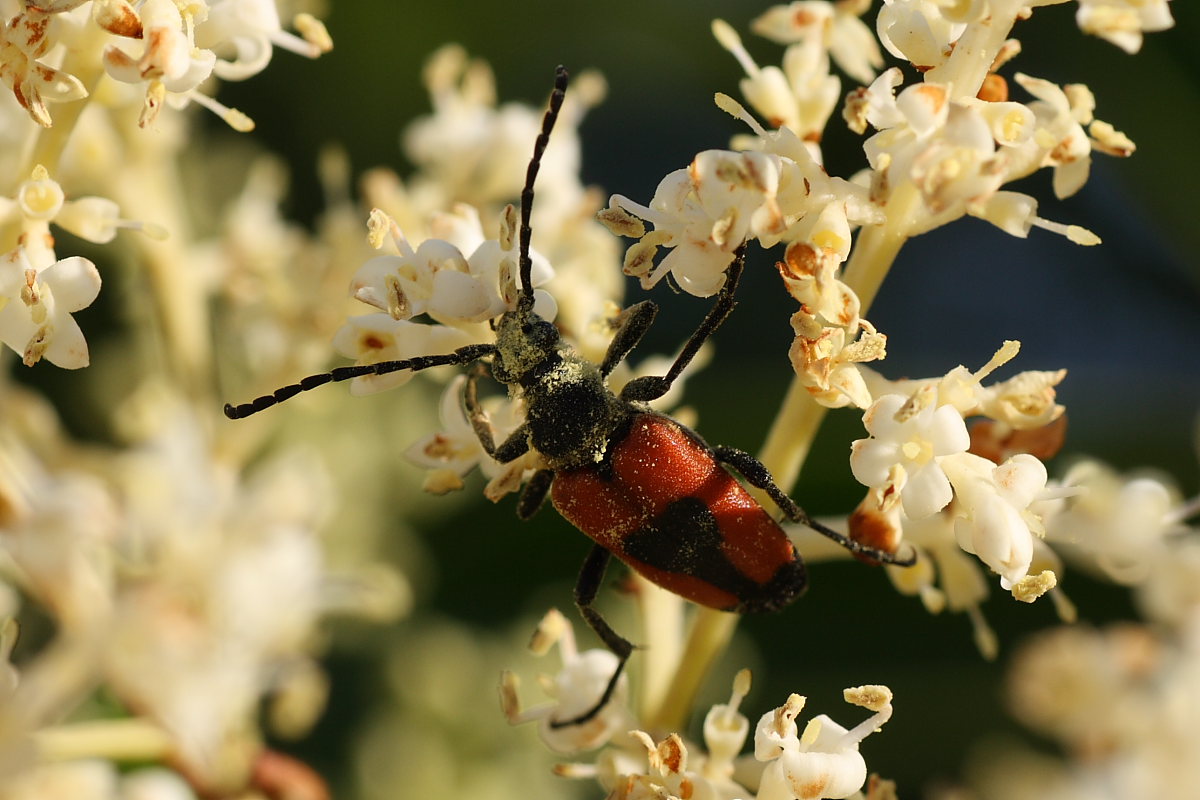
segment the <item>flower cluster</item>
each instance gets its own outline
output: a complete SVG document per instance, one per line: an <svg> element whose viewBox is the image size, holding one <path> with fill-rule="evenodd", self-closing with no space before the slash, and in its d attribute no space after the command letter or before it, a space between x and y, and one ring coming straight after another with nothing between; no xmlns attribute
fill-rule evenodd
<svg viewBox="0 0 1200 800"><path fill-rule="evenodd" d="M1200 509L1200 500L1181 501L1171 485L1152 475L1121 476L1093 461L1074 467L1064 479L1083 490L1070 508L1049 520L1048 535L1078 548L1071 559L1130 586L1146 622L1122 622L1098 629L1088 626L1062 627L1033 636L1017 653L1010 668L1006 691L1013 716L1030 728L1059 744L1062 758L1047 758L1017 748L994 760L977 778L990 784L988 797L1024 797L1035 774L1041 797L1064 798L1099 793L1114 797L1189 796L1200 790L1196 738L1188 723L1200 686L1200 593L1200 541L1193 520Z"/></svg>
<svg viewBox="0 0 1200 800"><path fill-rule="evenodd" d="M1060 445L1064 408L1055 402L1055 388L1066 372L1025 372L1002 382L985 386L983 380L1017 353L1018 343L1009 341L982 369L972 372L960 366L938 379L891 382L872 375L872 389L878 396L862 417L869 437L852 443L850 463L854 476L870 490L850 520L851 536L895 550L902 537L923 556L923 567L912 572L889 568L889 573L904 592L920 595L931 611L946 607L969 612L975 621L977 642L985 653L995 653L995 645L977 610L987 586L964 553L971 554L999 576L1002 587L1028 603L1055 587L1058 559L1043 543L1051 500L1072 492L1048 486L1048 474L1041 460L1054 455ZM965 419L980 418L969 432ZM943 585L940 591L932 585L939 573Z"/></svg>
<svg viewBox="0 0 1200 800"><path fill-rule="evenodd" d="M276 2L143 0L0 1L0 74L14 99L0 104L0 168L6 184L0 207L0 338L27 367L44 361L69 370L90 366L88 382L51 401L5 380L0 388L5 412L0 431L0 794L7 798L160 798L300 794L317 798L327 791L314 771L266 744L267 736L294 737L309 731L325 703L326 677L318 662L321 622L330 612L391 619L407 606L407 585L393 569L332 557L321 533L335 495L327 465L310 450L258 454L253 438L229 436L215 427L216 372L209 356L217 316L237 317L220 292L238 286L234 227L207 247L193 235L202 195L182 174L196 139L186 127L191 115L158 114L163 105L206 104L242 130L249 120L210 100L210 76L234 81L261 72L277 45L314 57L332 46L320 21L301 13L293 21L302 38L283 31ZM95 301L111 267L123 291L110 298L108 337L98 345L85 337L76 316ZM89 255L66 255L62 233L86 241ZM223 184L238 186L217 159L210 165ZM88 441L65 434L66 424L88 430ZM293 319L287 342L304 344ZM264 237L273 226L254 223L254 237ZM262 214L253 223L279 222Z"/></svg>
<svg viewBox="0 0 1200 800"><path fill-rule="evenodd" d="M713 706L704 717L703 748L687 744L679 734L671 733L658 741L636 726L636 718L629 708L624 677L610 702L589 723L555 728L554 720L573 717L591 706L602 691L616 665L615 656L601 649L577 653L571 625L554 609L544 617L530 647L540 655L557 642L563 663L559 674L539 680L552 702L527 710L520 709L517 677L506 671L500 691L505 712L512 725L538 721L541 738L555 752L571 754L600 749L593 763L560 764L556 771L568 777L595 779L613 798L683 800L692 797L756 797L760 800L813 800L857 796L867 783L867 767L859 747L864 738L879 730L892 714L892 692L885 686L863 686L844 690L845 701L874 713L850 730L822 714L809 720L802 732L795 721L807 702L804 697L792 693L783 705L762 715L753 731L753 757L740 755L750 731L749 721L739 709L750 689L750 672L744 669L735 676L730 702Z"/></svg>
<svg viewBox="0 0 1200 800"><path fill-rule="evenodd" d="M198 88L213 75L228 80L244 80L264 70L277 46L313 58L332 49L332 42L322 23L307 13L298 15L294 23L301 37L283 30L274 0L200 0L181 5L173 0L146 0L137 7L125 0L64 0L59 2L29 3L17 16L7 17L3 31L3 78L34 121L47 128L53 124L46 102L66 103L85 99L95 88L95 64L88 60L97 55L109 79L138 88L143 96L139 125L152 125L165 102L179 108L192 101L211 109L237 130L250 131L254 123L242 113L224 106ZM63 66L55 69L39 61L62 48L68 53Z"/></svg>
<svg viewBox="0 0 1200 800"><path fill-rule="evenodd" d="M252 783L262 758L271 758L258 734L259 705L267 700L275 730L293 736L309 728L324 704L325 679L308 651L321 613L367 609L351 594L334 588L360 581L352 575L335 576L324 562L316 532L328 508L328 482L319 465L297 453L284 454L242 478L212 455L183 403L150 391L126 409L134 445L124 452L82 455L80 446L63 437L52 412L35 398L11 394L0 446L5 456L0 481L5 510L0 541L23 596L54 613L58 625L55 646L24 663L3 712L6 737L0 745L0 763L7 776L26 735L45 736L45 748L53 754L58 736L72 743L71 729L42 733L91 686L101 684L139 717L93 724L94 737L121 736L126 729L175 758L193 786L222 791ZM18 631L9 607L0 652L7 654ZM393 614L402 595L378 583L392 597Z"/></svg>
<svg viewBox="0 0 1200 800"><path fill-rule="evenodd" d="M718 104L747 123L755 135L736 139L739 151L705 151L689 167L666 175L648 206L615 194L602 218L615 232L639 239L626 253L625 271L650 285L670 274L685 291L704 296L715 293L734 251L751 239L768 248L782 241L788 247L778 269L800 309L793 317L792 363L800 380L818 402L829 407L870 405L857 365L884 358L886 337L860 316L875 288L862 282L864 271L872 282L900 242L967 215L983 218L1014 236L1027 237L1034 226L1059 233L1081 245L1100 241L1088 230L1039 218L1034 197L1002 188L1042 168L1053 169L1055 193L1061 198L1076 193L1087 179L1092 151L1127 157L1135 148L1129 138L1094 116L1095 100L1083 84L1062 86L1018 73L1012 79L1034 98L1026 104L1009 99L1008 82L998 71L1020 52L1018 42L1004 37L1028 3L975 4L962 14L922 0L889 0L880 10L876 28L885 50L919 68L924 79L901 90L903 71L894 67L876 76L883 59L859 16L866 4L812 1L773 7L751 24L754 30L787 46L782 68L757 66L730 25L714 23L716 39L734 54L747 72L740 89L752 108L772 129L763 129L737 102L718 94ZM853 132L876 131L862 144L868 167L848 180L827 176L821 166L820 140L840 95L840 79L831 72L831 57L848 75L866 84L847 95L842 115ZM1154 31L1170 23L1164 3L1134 26ZM856 274L850 283L840 274L843 267ZM671 251L654 264L661 247Z"/></svg>
<svg viewBox="0 0 1200 800"><path fill-rule="evenodd" d="M861 407L869 438L853 443L850 468L870 492L849 522L853 538L894 550L904 538L924 558L914 570L888 569L902 590L920 595L932 610L948 606L971 613L982 650L993 653L996 646L978 610L987 585L968 555L975 555L1019 599L1030 601L1055 588L1062 562L1045 544L1049 514L1065 506L1054 499L1080 490L1051 486L1043 462L1061 446L1063 408L1054 402L1054 388L1066 372L1027 372L986 388L982 380L1016 352L1012 342L976 374L960 367L937 379L889 382L871 367L887 354L887 337L865 318L867 307L903 241L968 215L984 219L1012 235L1026 238L1036 226L1087 246L1100 241L1091 231L1041 218L1035 198L1006 187L1040 169L1051 169L1056 196L1075 195L1087 180L1093 153L1130 156L1134 142L1095 115L1096 100L1084 84L1061 85L1020 73L1003 75L1021 48L1009 31L1030 13L1030 4L1008 0L954 9L922 0L887 0L875 20L881 49L916 68L920 80L909 85L899 66L884 70L880 51L860 18L866 4L810 1L772 7L750 25L754 31L787 46L781 68L756 64L730 25L716 21L713 34L746 70L740 92L765 127L737 102L719 93L716 104L747 124L753 135L734 138L735 151L703 151L688 168L668 174L647 206L614 194L601 218L615 232L639 240L626 251L625 270L649 285L670 274L682 289L703 296L717 291L732 253L752 239L764 246L786 245L777 269L799 308L790 319L795 336L789 353L798 385L821 407ZM819 145L841 92L833 64L863 85L847 93L841 116L852 132L864 135L865 168L847 180L825 174ZM1125 46L1133 40L1108 35L1123 25L1130 34L1170 27L1166 4L1156 3L1138 13L1117 12L1117 4L1080 4L1079 26ZM1062 615L1070 617L1071 607L1060 591L1052 593ZM1010 82L1026 92L1030 100L1010 99ZM969 434L966 418L979 418Z"/></svg>

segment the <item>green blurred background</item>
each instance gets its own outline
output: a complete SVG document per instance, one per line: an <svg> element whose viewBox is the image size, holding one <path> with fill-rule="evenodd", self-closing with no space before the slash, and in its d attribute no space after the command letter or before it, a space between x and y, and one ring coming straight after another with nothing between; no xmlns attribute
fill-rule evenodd
<svg viewBox="0 0 1200 800"><path fill-rule="evenodd" d="M1140 148L1127 162L1097 157L1092 179L1079 196L1054 202L1046 173L1017 187L1042 199L1041 216L1091 228L1106 244L1086 250L1039 230L1024 242L972 219L922 237L907 245L869 317L890 338L885 373L894 377L939 374L958 363L978 368L1006 337L1024 342L1016 369L1070 369L1060 394L1071 419L1066 454L1093 454L1123 469L1152 464L1176 476L1187 495L1197 489L1196 414L1200 391L1200 226L1196 222L1200 116L1200 29L1191 3L1180 2L1175 30L1149 36L1143 52L1133 57L1076 31L1073 4L1040 9L1015 31L1025 50L1011 68L1059 82L1086 82L1097 96L1097 115L1127 133ZM309 223L321 208L314 161L320 148L335 141L348 150L355 172L381 164L408 171L397 141L406 123L430 108L419 78L424 59L441 44L454 41L493 64L501 100L544 101L555 64L601 70L609 84L609 96L582 124L584 181L646 202L663 174L687 164L698 150L724 147L741 126L711 104L715 90L736 95L741 69L710 37L709 20L720 15L740 30L759 64L779 63L782 48L747 34L747 23L767 5L711 2L507 3L481 2L397 3L390 0L332 0L326 19L336 49L314 63L280 53L267 71L244 85L224 85L219 97L256 118L255 140L286 157L294 172L288 214ZM865 745L869 767L899 781L903 797L955 778L968 752L986 731L1018 733L1001 708L1003 661L1024 633L1056 623L1050 602L1020 605L997 592L983 610L1001 638L1001 662L988 665L976 652L962 615L932 617L859 564L815 565L808 597L780 616L747 620L742 633L755 649L756 686L745 708L752 720L794 691L809 695L812 711L841 715L840 689L858 683L886 682L896 692L896 715L884 734ZM439 579L420 601L423 608L487 627L555 605L565 608L587 541L551 512L518 527L509 501L496 508L481 501L464 504L444 529L426 532ZM742 298L753 314L735 314L717 338L716 361L688 385L688 402L700 412L700 429L709 440L756 451L787 384L790 300L780 289L769 255L754 251ZM857 413L831 414L795 495L815 514L845 511L861 496L846 465L846 443L862 435ZM329 772L344 769L350 731L377 696L360 657L335 649L332 711L302 751ZM1065 587L1088 622L1132 616L1127 594L1068 571ZM644 352L670 351L703 314L703 303L656 291L666 313ZM836 119L824 149L830 173L846 175L862 165L860 139L838 129ZM724 665L710 688L711 700L721 697L738 662Z"/></svg>

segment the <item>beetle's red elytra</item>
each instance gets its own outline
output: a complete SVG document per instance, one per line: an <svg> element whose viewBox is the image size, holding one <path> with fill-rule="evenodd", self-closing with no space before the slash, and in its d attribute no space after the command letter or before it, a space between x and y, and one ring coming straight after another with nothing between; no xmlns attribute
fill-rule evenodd
<svg viewBox="0 0 1200 800"><path fill-rule="evenodd" d="M711 448L696 434L669 417L652 412L635 415L627 433L613 435L608 456L601 465L557 472L550 495L560 514L596 542L652 582L691 601L717 610L739 612L778 610L804 591L805 572L795 548L781 527L726 469L720 466Z"/></svg>

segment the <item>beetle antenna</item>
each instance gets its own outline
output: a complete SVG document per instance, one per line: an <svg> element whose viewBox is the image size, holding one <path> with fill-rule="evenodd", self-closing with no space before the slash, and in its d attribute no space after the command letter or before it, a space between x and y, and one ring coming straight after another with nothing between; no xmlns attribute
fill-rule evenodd
<svg viewBox="0 0 1200 800"><path fill-rule="evenodd" d="M533 154L527 169L525 184L521 194L521 207L519 241L519 258L520 292L519 306L526 311L531 310L533 305L533 289L531 280L532 264L530 253L530 244L531 232L530 222L534 193L534 185L543 155L563 102L568 82L569 72L560 64L556 69L554 86L538 137L535 142Z"/></svg>
<svg viewBox="0 0 1200 800"><path fill-rule="evenodd" d="M226 403L223 410L226 417L235 420L247 417L283 402L298 394L332 382L338 382L371 375L381 375L404 370L418 371L444 365L465 365L495 353L497 348L491 344L475 344L465 346L449 354L422 356L414 358L340 367L328 372L311 375L246 403L235 405Z"/></svg>

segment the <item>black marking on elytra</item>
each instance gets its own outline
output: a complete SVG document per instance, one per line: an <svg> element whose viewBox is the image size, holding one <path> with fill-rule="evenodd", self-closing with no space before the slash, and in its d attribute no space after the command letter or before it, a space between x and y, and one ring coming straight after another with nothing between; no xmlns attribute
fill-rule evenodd
<svg viewBox="0 0 1200 800"><path fill-rule="evenodd" d="M767 583L756 586L754 591L741 596L741 602L735 610L739 613L760 613L780 611L805 592L807 585L807 573L803 562L798 555L793 560L782 565Z"/></svg>
<svg viewBox="0 0 1200 800"><path fill-rule="evenodd" d="M721 547L723 537L716 517L703 501L694 497L684 497L670 503L661 514L646 526L632 533L624 540L623 549L629 556L650 566L674 574L695 577L740 598L758 595L760 586L740 572L726 557Z"/></svg>

